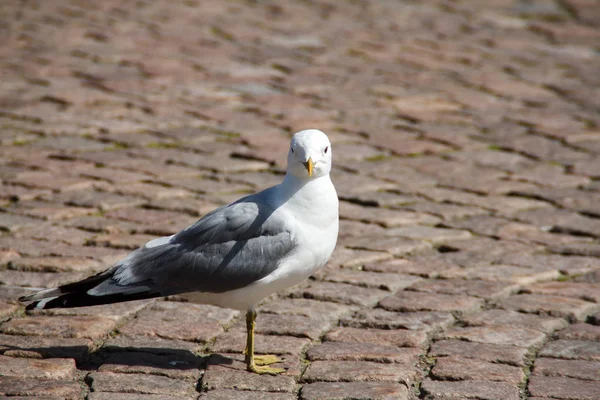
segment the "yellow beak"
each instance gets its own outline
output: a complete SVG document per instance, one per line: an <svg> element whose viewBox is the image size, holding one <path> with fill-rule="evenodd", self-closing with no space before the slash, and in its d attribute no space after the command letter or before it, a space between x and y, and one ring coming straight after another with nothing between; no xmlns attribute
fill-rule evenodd
<svg viewBox="0 0 600 400"><path fill-rule="evenodd" d="M305 166L308 172L308 176L311 177L312 177L314 164L311 158L309 157L306 163L304 163Z"/></svg>

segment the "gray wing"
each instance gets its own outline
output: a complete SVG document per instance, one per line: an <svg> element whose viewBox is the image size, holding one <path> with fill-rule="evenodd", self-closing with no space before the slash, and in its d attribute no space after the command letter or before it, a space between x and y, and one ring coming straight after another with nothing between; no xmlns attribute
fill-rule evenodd
<svg viewBox="0 0 600 400"><path fill-rule="evenodd" d="M260 201L260 195L254 195L215 210L174 236L156 239L136 250L112 268L112 277L89 291L88 294L99 296L121 292L144 291L155 292L166 295L196 291L219 293L243 287L268 275L277 268L281 260L295 248L293 236L281 219L272 214L274 209Z"/></svg>

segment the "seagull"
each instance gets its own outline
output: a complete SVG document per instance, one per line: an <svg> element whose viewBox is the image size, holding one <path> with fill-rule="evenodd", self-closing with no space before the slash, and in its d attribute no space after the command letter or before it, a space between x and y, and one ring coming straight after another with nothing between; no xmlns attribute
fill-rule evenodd
<svg viewBox="0 0 600 400"><path fill-rule="evenodd" d="M288 154L287 172L281 183L216 209L176 234L151 240L108 269L83 280L21 297L19 301L28 303L26 310L90 306L180 294L190 294L195 301L246 312L247 341L244 352L247 369L254 373L276 375L286 370L269 366L282 360L272 355L254 355L255 307L267 296L303 281L326 264L336 245L339 221L339 205L336 190L329 176L332 164L331 142L323 132L315 129L299 131L292 137Z"/></svg>

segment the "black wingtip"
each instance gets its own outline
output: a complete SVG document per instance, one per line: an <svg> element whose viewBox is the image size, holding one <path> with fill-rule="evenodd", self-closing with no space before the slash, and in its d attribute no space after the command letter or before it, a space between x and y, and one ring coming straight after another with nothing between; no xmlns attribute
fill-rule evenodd
<svg viewBox="0 0 600 400"><path fill-rule="evenodd" d="M62 308L73 308L108 304L161 297L162 295L156 292L146 292L131 294L121 294L123 293L101 296L96 296L90 295L85 292L77 292L75 293L68 293L54 298L39 300L33 302L26 306L26 310Z"/></svg>

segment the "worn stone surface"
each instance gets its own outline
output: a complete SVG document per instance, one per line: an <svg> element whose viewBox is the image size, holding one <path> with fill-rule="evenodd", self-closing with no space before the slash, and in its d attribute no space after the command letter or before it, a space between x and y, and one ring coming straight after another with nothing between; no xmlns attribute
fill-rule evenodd
<svg viewBox="0 0 600 400"><path fill-rule="evenodd" d="M155 354L194 354L199 351L201 344L180 340L172 339L168 339L152 336L135 336L117 335L104 342L102 349L109 352L133 352L137 351L142 352L147 352Z"/></svg>
<svg viewBox="0 0 600 400"><path fill-rule="evenodd" d="M349 327L343 328L336 328L327 333L324 338L325 341L348 342L352 342L371 343L404 347L424 347L428 342L428 338L426 333L420 330L396 329L391 330L387 329L361 329Z"/></svg>
<svg viewBox="0 0 600 400"><path fill-rule="evenodd" d="M595 313L600 309L600 305L598 304L570 297L522 294L510 297L502 302L503 307L529 313L544 314L552 316L565 318L571 321L581 321L586 319L588 315Z"/></svg>
<svg viewBox="0 0 600 400"><path fill-rule="evenodd" d="M387 362L387 363L394 362L408 364L415 362L417 357L420 352L418 349L408 348L400 348L378 344L354 342L327 342L310 348L307 352L307 358L310 360L324 360L339 361L348 360L357 361L362 360L366 361Z"/></svg>
<svg viewBox="0 0 600 400"><path fill-rule="evenodd" d="M600 284L595 284L580 282L555 282L545 282L532 285L524 288L525 292L529 293L560 296L570 297L574 297L597 303L600 302Z"/></svg>
<svg viewBox="0 0 600 400"><path fill-rule="evenodd" d="M150 353L140 352L121 352L123 353L111 352L98 369L99 372L110 372L126 374L139 374L165 376L171 378L190 380L195 381L202 374L200 370L204 363L202 358L186 352L180 352L176 354L159 355Z"/></svg>
<svg viewBox="0 0 600 400"><path fill-rule="evenodd" d="M131 336L141 335L148 336L156 336L164 338L205 342L223 332L222 325L228 323L237 313L233 311L211 306L174 302L156 302L140 313L131 323L120 329L121 333Z"/></svg>
<svg viewBox="0 0 600 400"><path fill-rule="evenodd" d="M526 347L539 345L543 343L546 337L543 333L535 330L524 328L517 328L509 326L487 326L483 327L458 327L449 329L441 334L444 338L451 339L455 339L471 341L481 343L505 345L512 345Z"/></svg>
<svg viewBox="0 0 600 400"><path fill-rule="evenodd" d="M598 381L582 380L564 377L532 376L528 387L530 392L534 396L546 397L551 396L552 398L565 399L596 399L598 395Z"/></svg>
<svg viewBox="0 0 600 400"><path fill-rule="evenodd" d="M357 285L381 289L393 292L407 287L421 280L419 277L394 273L378 273L365 271L345 270L335 270L331 271L327 271L324 275L323 280L330 282L347 283Z"/></svg>
<svg viewBox="0 0 600 400"><path fill-rule="evenodd" d="M135 374L131 373L123 374L108 372L93 372L89 377L91 384L91 390L99 392L132 393L164 395L189 396L195 392L195 382L185 382L181 380L160 376L144 374Z"/></svg>
<svg viewBox="0 0 600 400"><path fill-rule="evenodd" d="M594 341L600 341L600 326L593 325L584 323L577 323L569 326L557 333L557 337L561 339L581 340Z"/></svg>
<svg viewBox="0 0 600 400"><path fill-rule="evenodd" d="M314 400L327 398L333 400L340 400L350 398L360 399L389 400L393 399L400 400L408 399L408 390L406 386L396 383L375 383L353 382L337 382L333 383L325 382L320 382L304 385L301 394L301 400Z"/></svg>
<svg viewBox="0 0 600 400"><path fill-rule="evenodd" d="M401 256L428 251L433 247L430 243L422 240L416 240L393 236L388 236L384 234L379 234L352 238L345 241L344 245L349 248L355 250L367 250L371 252L378 252L396 256Z"/></svg>
<svg viewBox="0 0 600 400"><path fill-rule="evenodd" d="M337 303L318 301L310 299L300 298L286 298L273 302L269 302L260 306L257 311L261 314L265 313L278 314L286 314L299 315L317 319L317 317L334 320L345 314L357 308L355 307ZM257 317L262 319L262 316Z"/></svg>
<svg viewBox="0 0 600 400"><path fill-rule="evenodd" d="M13 352L25 352L33 357L40 358L72 358L79 362L83 360L93 348L93 344L92 340L83 338L74 338L34 336L12 335L0 334L0 353Z"/></svg>
<svg viewBox="0 0 600 400"><path fill-rule="evenodd" d="M5 333L16 335L59 336L69 338L83 338L96 339L105 336L116 327L116 322L108 318L85 316L64 316L58 317L36 316L25 318L17 318L0 325L0 330Z"/></svg>
<svg viewBox="0 0 600 400"><path fill-rule="evenodd" d="M81 398L83 391L82 387L78 382L59 380L45 380L7 376L0 376L0 394L4 396L37 396L54 396L65 399L74 400Z"/></svg>
<svg viewBox="0 0 600 400"><path fill-rule="evenodd" d="M385 272L392 273L408 274L425 277L437 277L443 271L456 268L457 265L437 259L420 260L417 262L405 259L398 258L379 262L374 262L366 263L362 268L367 271Z"/></svg>
<svg viewBox="0 0 600 400"><path fill-rule="evenodd" d="M456 278L477 279L493 281L503 281L511 284L524 285L547 280L560 278L560 274L559 270L543 266L535 268L511 265L495 264L493 265L480 266L476 268L452 269L444 272L439 276L449 279Z"/></svg>
<svg viewBox="0 0 600 400"><path fill-rule="evenodd" d="M418 375L416 368L408 364L404 365L398 365L395 363L382 363L363 361L349 362L351 361L314 361L308 367L302 376L302 380L306 382L399 382L409 385L414 382Z"/></svg>
<svg viewBox="0 0 600 400"><path fill-rule="evenodd" d="M485 380L505 382L511 383L517 385L524 380L525 374L521 368L512 366L481 361L470 358L457 356L451 356L438 358L431 372L432 378L440 380L449 380L453 381L462 380Z"/></svg>
<svg viewBox="0 0 600 400"><path fill-rule="evenodd" d="M519 400L519 389L514 385L503 382L486 381L478 380L459 381L455 382L451 381L436 381L427 379L423 381L421 389L425 394L426 398L443 399L465 398L470 399L503 400Z"/></svg>
<svg viewBox="0 0 600 400"><path fill-rule="evenodd" d="M421 330L427 332L449 327L455 320L451 314L446 312L393 312L381 309L373 309L369 310L362 310L358 312L352 317L344 318L341 320L342 324L350 326L383 329L398 329Z"/></svg>
<svg viewBox="0 0 600 400"><path fill-rule="evenodd" d="M205 400L252 400L257 398L256 392L248 390L244 391L232 389L215 389L207 392L201 395L200 399ZM260 399L271 400L297 400L297 395L290 393L265 392L260 392Z"/></svg>
<svg viewBox="0 0 600 400"><path fill-rule="evenodd" d="M202 381L203 388L210 391L218 389L229 389L272 392L285 392L290 393L295 391L296 387L295 375L299 374L299 369L294 365L294 358L288 362L284 359L281 363L273 364L274 367L287 369L285 373L277 376L252 374L247 372L243 360L243 356L237 354L224 356L216 355L211 356L208 366Z"/></svg>
<svg viewBox="0 0 600 400"><path fill-rule="evenodd" d="M448 279L437 279L418 282L410 286L410 290L415 290L420 292L452 294L454 295L461 294L466 294L470 296L492 299L508 297L511 293L515 292L519 289L518 285L505 282L493 282L482 280Z"/></svg>
<svg viewBox="0 0 600 400"><path fill-rule="evenodd" d="M255 334L255 350L257 354L299 354L312 342L308 337L301 337L278 335L269 335ZM246 341L246 331L241 326L237 326L225 333L218 336L214 344L210 347L213 352L224 353L228 353L241 352L244 348Z"/></svg>
<svg viewBox="0 0 600 400"><path fill-rule="evenodd" d="M24 378L45 379L72 380L75 376L76 370L75 361L72 359L50 359L44 360L17 358L12 357L0 356L0 376L10 376Z"/></svg>
<svg viewBox="0 0 600 400"><path fill-rule="evenodd" d="M260 315L257 319L256 333L270 335L278 335L293 336L303 338L315 339L320 337L321 335L332 327L333 323L330 319L318 318L313 318L300 315L272 314L265 313ZM236 328L241 329L245 327L245 323L240 322Z"/></svg>
<svg viewBox="0 0 600 400"><path fill-rule="evenodd" d="M540 352L540 356L568 359L595 360L596 361L600 360L600 342L595 341L573 340L560 339L558 340L549 342L544 346Z"/></svg>
<svg viewBox="0 0 600 400"><path fill-rule="evenodd" d="M188 400L194 397L182 396L159 395L149 394L120 393L102 392L93 392L88 395L88 400L184 400L184 399Z"/></svg>
<svg viewBox="0 0 600 400"><path fill-rule="evenodd" d="M523 366L528 352L527 347L521 347L510 344L502 344L480 343L454 339L452 340L441 340L433 343L430 350L430 355L438 357L441 356L457 356L482 360L487 361L519 366Z"/></svg>
<svg viewBox="0 0 600 400"><path fill-rule="evenodd" d="M388 291L375 288L370 288L342 283L324 282L312 282L307 288L298 290L298 295L304 297L324 301L328 301L351 305L375 305L381 299L390 294Z"/></svg>
<svg viewBox="0 0 600 400"><path fill-rule="evenodd" d="M387 310L403 312L430 311L460 312L465 313L477 311L482 304L482 301L473 297L462 295L452 295L433 293L414 292L405 290L397 293L393 296L387 297L380 302L380 306Z"/></svg>
<svg viewBox="0 0 600 400"><path fill-rule="evenodd" d="M600 381L600 361L565 360L542 357L535 360L533 375L539 375L552 377L561 376L579 379Z"/></svg>
<svg viewBox="0 0 600 400"><path fill-rule="evenodd" d="M522 313L509 310L492 309L478 313L465 315L460 319L469 326L483 326L488 325L511 326L517 326L525 328L537 330L548 333L562 329L569 325L564 319L552 317Z"/></svg>
<svg viewBox="0 0 600 400"><path fill-rule="evenodd" d="M18 310L18 306L17 305L13 303L9 303L6 301L0 300L0 319L3 319L9 316L14 313Z"/></svg>
<svg viewBox="0 0 600 400"><path fill-rule="evenodd" d="M57 1L0 1L0 294L0 351L11 376L2 377L0 396L52 398L129 399L309 399L334 398L511 399L518 395L539 399L588 398L599 356L600 204L599 64L600 14L594 1L331 2L147 1ZM246 335L243 313L195 304L190 296L93 307L23 312L16 298L42 288L50 288L103 271L150 238L173 234L219 206L282 181L291 133L308 127L324 130L332 141L334 164L331 174L340 198L340 236L328 266L305 281L257 304L256 350L281 356L286 373L277 377L258 377L246 372L242 361ZM521 369L531 367L530 380L522 380Z"/></svg>

